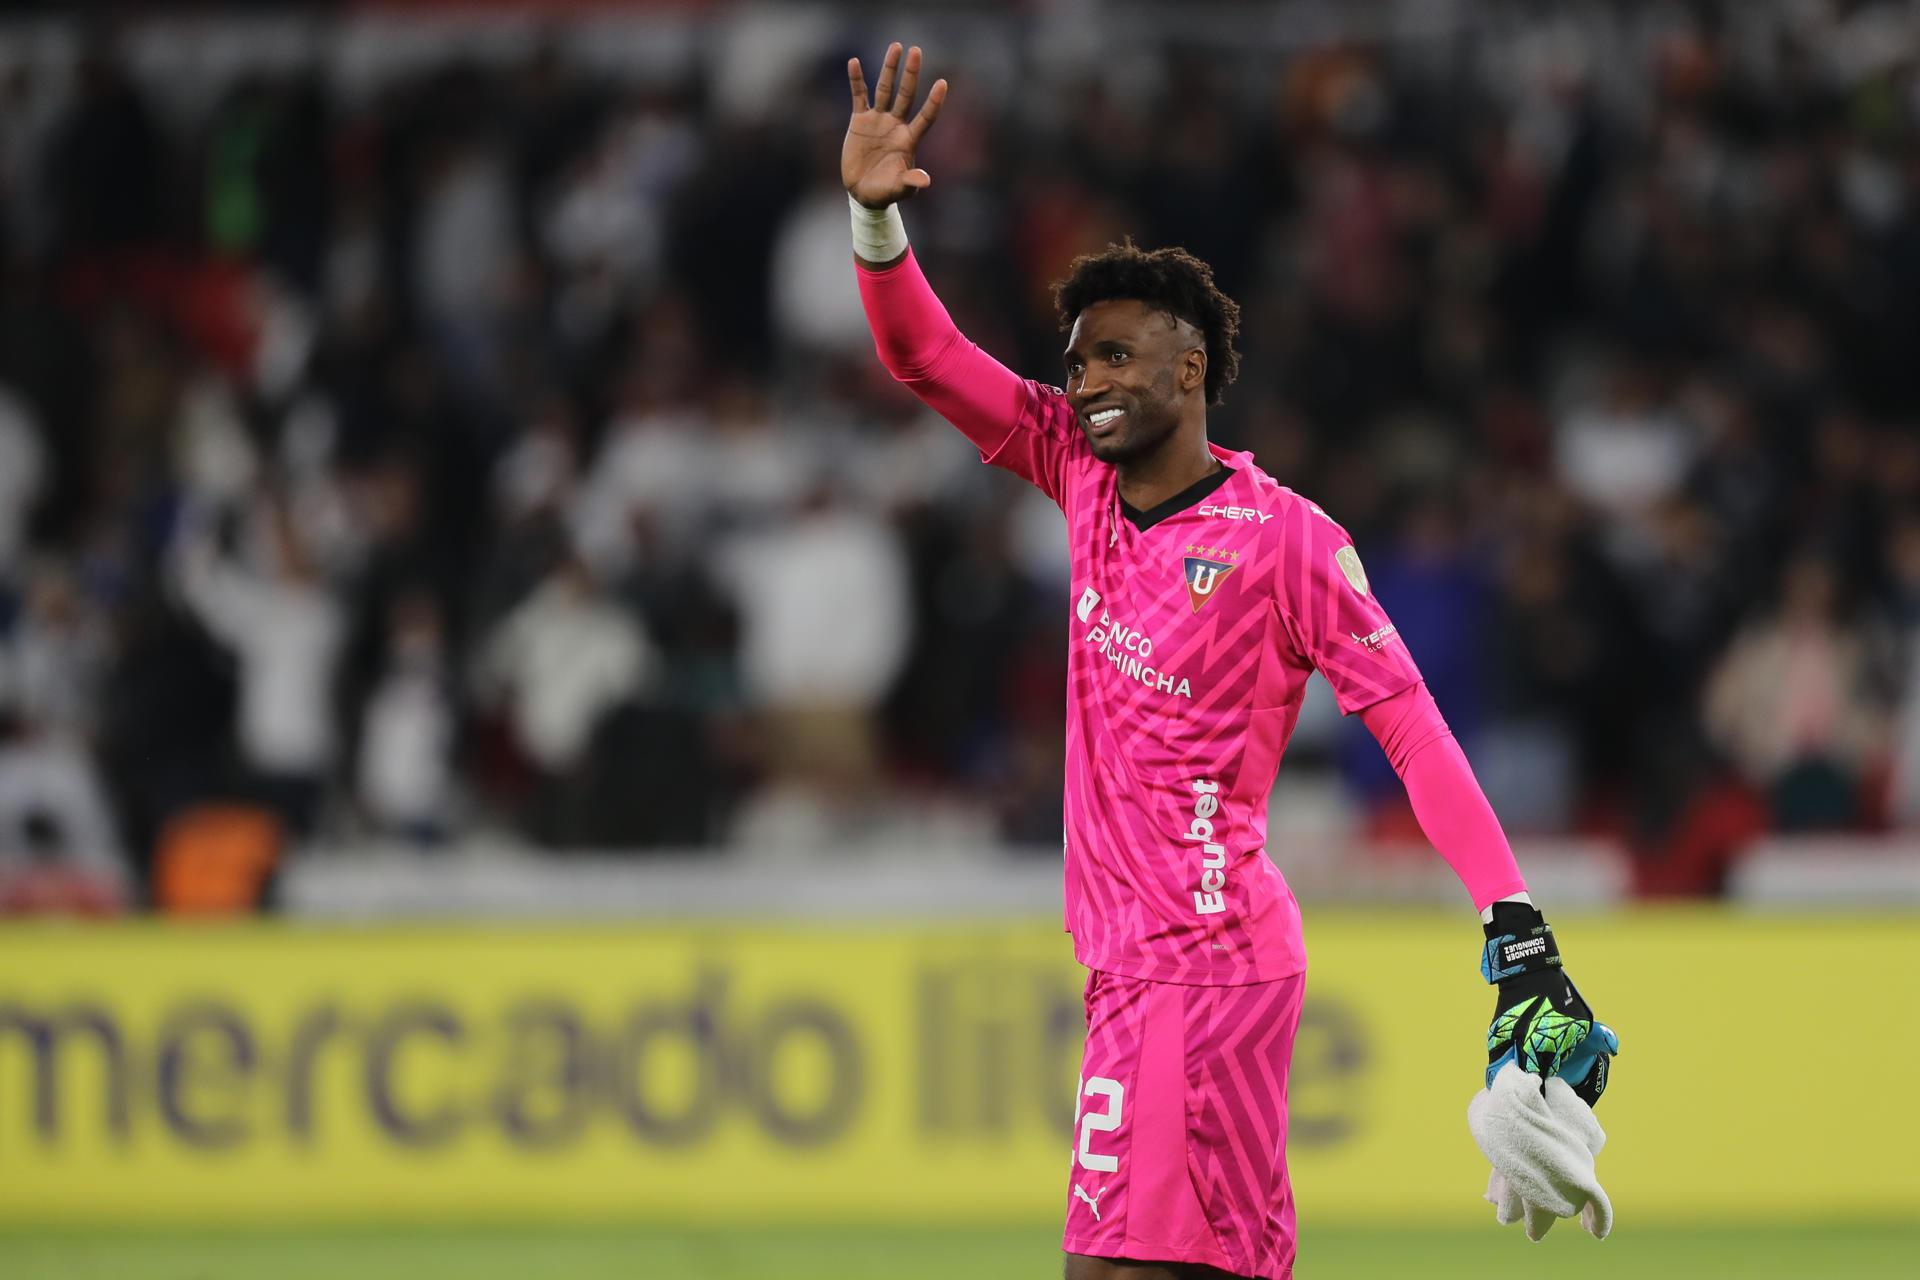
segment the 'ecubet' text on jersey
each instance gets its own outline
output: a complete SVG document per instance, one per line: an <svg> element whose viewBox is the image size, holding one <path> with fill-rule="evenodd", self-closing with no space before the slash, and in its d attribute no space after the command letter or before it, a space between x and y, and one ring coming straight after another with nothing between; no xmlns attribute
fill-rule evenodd
<svg viewBox="0 0 1920 1280"><path fill-rule="evenodd" d="M1186 835L1187 840L1200 842L1203 856L1198 888L1193 893L1195 913L1203 915L1225 911L1224 887L1225 883L1226 849L1224 845L1214 841L1214 824L1212 820L1219 810L1219 783L1200 779L1191 784L1196 795L1193 817Z"/></svg>

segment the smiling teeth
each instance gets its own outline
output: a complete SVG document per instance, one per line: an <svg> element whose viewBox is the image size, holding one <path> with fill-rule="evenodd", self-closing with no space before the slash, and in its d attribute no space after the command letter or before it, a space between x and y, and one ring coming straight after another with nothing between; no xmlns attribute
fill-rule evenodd
<svg viewBox="0 0 1920 1280"><path fill-rule="evenodd" d="M1116 408L1099 411L1091 415L1089 419L1090 423L1096 426L1104 426L1119 416L1125 411Z"/></svg>

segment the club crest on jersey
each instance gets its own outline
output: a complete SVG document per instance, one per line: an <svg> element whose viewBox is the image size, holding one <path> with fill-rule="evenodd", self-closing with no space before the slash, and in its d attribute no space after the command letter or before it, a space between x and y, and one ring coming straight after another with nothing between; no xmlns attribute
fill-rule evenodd
<svg viewBox="0 0 1920 1280"><path fill-rule="evenodd" d="M1195 613L1214 595L1220 584L1237 566L1229 561L1212 559L1191 555L1184 558L1184 577L1192 608Z"/></svg>

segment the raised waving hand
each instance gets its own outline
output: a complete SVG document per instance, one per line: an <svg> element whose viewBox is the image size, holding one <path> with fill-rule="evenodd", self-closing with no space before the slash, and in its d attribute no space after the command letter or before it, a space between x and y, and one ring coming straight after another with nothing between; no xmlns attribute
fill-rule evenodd
<svg viewBox="0 0 1920 1280"><path fill-rule="evenodd" d="M936 80L919 112L909 117L917 90L922 54L918 46L905 50L896 42L889 47L871 102L859 59L849 59L848 74L853 106L842 154L842 178L847 191L860 203L875 210L908 198L931 183L927 171L914 167L914 151L940 112L948 90L945 79Z"/></svg>

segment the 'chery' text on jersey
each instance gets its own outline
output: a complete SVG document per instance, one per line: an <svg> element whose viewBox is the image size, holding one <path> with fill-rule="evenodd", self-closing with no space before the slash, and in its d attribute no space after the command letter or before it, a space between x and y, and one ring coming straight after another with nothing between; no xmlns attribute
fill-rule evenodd
<svg viewBox="0 0 1920 1280"><path fill-rule="evenodd" d="M1115 469L1095 459L1062 392L1029 380L1018 423L986 460L1033 482L1058 503L1067 517L1072 561L1065 797L1065 912L1078 960L1091 969L1175 983L1228 985L1279 980L1305 969L1298 905L1266 851L1267 800L1311 670L1320 669L1348 714L1414 685L1419 674L1367 583L1349 536L1320 509L1260 471L1248 453L1212 452L1233 473L1201 500L1140 530L1120 514Z"/></svg>

